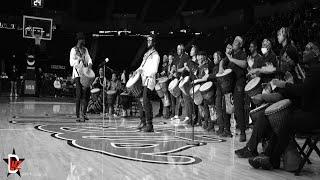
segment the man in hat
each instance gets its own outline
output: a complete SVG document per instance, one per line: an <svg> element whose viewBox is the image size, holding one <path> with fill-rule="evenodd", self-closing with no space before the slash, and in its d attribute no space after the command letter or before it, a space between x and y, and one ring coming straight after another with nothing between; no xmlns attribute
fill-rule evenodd
<svg viewBox="0 0 320 180"><path fill-rule="evenodd" d="M70 54L70 66L73 67L72 78L73 78L76 85L76 121L78 122L82 121L89 120L86 115L87 108L90 95L90 92L88 87L86 88L81 85L80 80L80 71L81 71L83 67L88 67L90 70L92 67L92 60L86 47L85 46L85 38L84 34L80 32L81 33L77 33L76 38L77 42L76 46L71 49ZM80 105L82 108L82 116L80 120L80 117Z"/></svg>
<svg viewBox="0 0 320 180"><path fill-rule="evenodd" d="M138 129L143 131L146 132L154 132L152 118L153 120L153 110L150 98L152 95L152 91L154 90L156 82L156 77L155 77L158 71L159 61L160 63L160 57L158 53L155 49L155 35L151 35L147 37L147 46L148 50L144 55L143 60L140 66L135 72L141 74L143 89L142 106L140 106L140 117L141 121L138 127Z"/></svg>

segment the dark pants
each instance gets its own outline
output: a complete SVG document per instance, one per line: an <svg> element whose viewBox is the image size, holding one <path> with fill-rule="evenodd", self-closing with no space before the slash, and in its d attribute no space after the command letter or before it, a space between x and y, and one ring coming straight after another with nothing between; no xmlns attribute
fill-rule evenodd
<svg viewBox="0 0 320 180"><path fill-rule="evenodd" d="M250 138L247 144L247 148L248 146L251 151L257 151L257 147L260 142L265 138L270 137L272 130L269 121L266 116L266 118L261 118L257 120L254 124L252 133Z"/></svg>
<svg viewBox="0 0 320 180"><path fill-rule="evenodd" d="M203 118L203 120L208 122L210 119L210 113L208 103L207 104L206 100L202 100L204 101L198 106L199 108L199 114L201 115L198 115L198 119L199 117L198 121Z"/></svg>
<svg viewBox="0 0 320 180"><path fill-rule="evenodd" d="M176 101L176 99L170 92L170 103L171 101L170 110L171 116L175 116Z"/></svg>
<svg viewBox="0 0 320 180"><path fill-rule="evenodd" d="M182 92L182 97L184 101L184 108L186 117L189 117L191 119L192 114L193 112L192 108L193 104L192 97L191 99L190 95L186 95L183 93Z"/></svg>
<svg viewBox="0 0 320 180"><path fill-rule="evenodd" d="M79 117L80 117L80 104L82 108L82 115L86 115L87 108L89 99L90 97L90 93L89 88L83 88L83 87L80 82L80 77L76 77L78 78L75 78L76 88L76 116Z"/></svg>
<svg viewBox="0 0 320 180"><path fill-rule="evenodd" d="M158 114L161 115L163 115L163 110L164 106L162 100L160 98L160 106Z"/></svg>
<svg viewBox="0 0 320 180"><path fill-rule="evenodd" d="M244 106L244 96L245 78L241 78L237 80L236 81L235 86L233 94L234 102L234 106L236 123L239 125L239 128L241 132L244 132L246 128L246 124Z"/></svg>
<svg viewBox="0 0 320 180"><path fill-rule="evenodd" d="M144 85L143 94L143 101L142 106L139 105L140 118L143 123L147 123L148 125L152 125L153 113L152 102L151 104L150 98L152 94L152 91L145 86Z"/></svg>
<svg viewBox="0 0 320 180"><path fill-rule="evenodd" d="M300 110L295 110L292 114L291 118L288 119L285 126L282 126L279 133L278 134L273 136L271 144L272 144L272 151L270 154L266 154L271 157L270 158L271 163L276 167L280 160L280 157L285 150L288 145L290 138L297 132L307 132L311 130L320 129L320 122L317 113L307 112Z"/></svg>
<svg viewBox="0 0 320 180"><path fill-rule="evenodd" d="M217 117L217 121L219 128L219 129L226 130L230 130L230 125L231 127L230 120L230 115L227 114L226 111L225 101L224 96L220 88L218 87L216 90L216 98L215 102Z"/></svg>
<svg viewBox="0 0 320 180"><path fill-rule="evenodd" d="M180 112L181 105L182 101L182 99L181 95L175 98L176 100L175 104L176 102L175 107L175 115L177 116L181 115Z"/></svg>

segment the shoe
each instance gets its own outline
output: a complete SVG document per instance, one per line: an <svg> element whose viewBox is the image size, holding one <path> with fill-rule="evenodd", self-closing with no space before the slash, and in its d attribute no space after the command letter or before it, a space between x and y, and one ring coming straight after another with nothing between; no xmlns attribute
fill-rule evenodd
<svg viewBox="0 0 320 180"><path fill-rule="evenodd" d="M245 142L246 140L246 136L245 132L241 132L239 140L239 142Z"/></svg>
<svg viewBox="0 0 320 180"><path fill-rule="evenodd" d="M84 122L86 121L82 118L78 117L76 118L76 122Z"/></svg>
<svg viewBox="0 0 320 180"><path fill-rule="evenodd" d="M215 132L214 122L210 121L208 123L207 129L205 129L209 132Z"/></svg>
<svg viewBox="0 0 320 180"><path fill-rule="evenodd" d="M154 132L153 125L147 125L141 130L144 132Z"/></svg>
<svg viewBox="0 0 320 180"><path fill-rule="evenodd" d="M138 126L137 127L138 131L139 130L143 129L146 125L146 123L144 122L140 122Z"/></svg>
<svg viewBox="0 0 320 180"><path fill-rule="evenodd" d="M154 117L162 117L164 115L160 114L158 114Z"/></svg>
<svg viewBox="0 0 320 180"><path fill-rule="evenodd" d="M83 115L83 120L87 121L88 120L90 119L85 115Z"/></svg>
<svg viewBox="0 0 320 180"><path fill-rule="evenodd" d="M235 151L235 154L240 158L250 158L258 156L258 153L256 152L251 151L246 145L244 148L239 149Z"/></svg>
<svg viewBox="0 0 320 180"><path fill-rule="evenodd" d="M188 124L189 124L190 120L190 118L189 117L185 117L184 121L181 123Z"/></svg>
<svg viewBox="0 0 320 180"><path fill-rule="evenodd" d="M219 127L219 128L216 132L217 135L219 136L223 134L224 132L224 128Z"/></svg>
<svg viewBox="0 0 320 180"><path fill-rule="evenodd" d="M175 116L170 119L170 120L174 120L179 118L179 116L175 115Z"/></svg>
<svg viewBox="0 0 320 180"><path fill-rule="evenodd" d="M270 158L266 156L257 156L252 158L251 159L250 157L248 161L251 166L256 169L260 168L260 167L265 170L272 170L273 168L273 167L270 161Z"/></svg>
<svg viewBox="0 0 320 180"><path fill-rule="evenodd" d="M230 138L234 136L232 135L230 130L225 130L221 135L221 137L229 137Z"/></svg>

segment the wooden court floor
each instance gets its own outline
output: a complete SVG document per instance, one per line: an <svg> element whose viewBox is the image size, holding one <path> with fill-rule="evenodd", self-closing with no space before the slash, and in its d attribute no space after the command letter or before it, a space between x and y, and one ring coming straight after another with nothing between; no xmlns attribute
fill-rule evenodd
<svg viewBox="0 0 320 180"><path fill-rule="evenodd" d="M234 150L243 147L246 143L239 143L237 135L232 138L221 139L214 134L208 134L198 127L195 128L195 140L201 142L201 145L196 147L188 144L192 138L191 127L159 118L154 119L155 133L147 133L137 132L134 127L138 124L139 118L105 118L103 121L101 115L89 115L90 121L83 123L75 123L74 118L75 105L71 101L52 99L24 98L12 99L1 97L0 102L0 151L1 159L6 158L15 148L15 154L24 159L20 170L21 178L16 174L12 174L7 177L8 167L5 161L1 160L0 165L0 179L55 180L131 180L135 179L140 180L191 179L195 180L230 179L253 179L257 180L272 179L320 179L320 159L313 153L311 157L312 165L306 165L300 177L282 170L269 171L255 170L249 166L247 159L240 159L234 155ZM155 113L158 108L158 103L153 103ZM247 130L248 138L251 130ZM13 120L17 123L8 123Z"/></svg>

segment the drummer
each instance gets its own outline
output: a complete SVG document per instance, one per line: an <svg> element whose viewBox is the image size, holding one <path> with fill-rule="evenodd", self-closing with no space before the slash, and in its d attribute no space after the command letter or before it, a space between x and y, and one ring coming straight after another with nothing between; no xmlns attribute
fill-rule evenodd
<svg viewBox="0 0 320 180"><path fill-rule="evenodd" d="M175 57L175 61L177 70L177 76L179 80L182 80L186 75L187 77L186 63L188 62L189 58L188 54L185 52L185 48L183 44L179 44L177 47L177 53ZM191 112L190 107L191 109L191 100L189 96L183 94L177 97L176 98L176 104L175 111L175 115L173 119L178 119L180 114L180 110L182 107L181 105L183 100L185 100L184 112L187 113L187 112L190 113ZM190 117L191 117L189 113L188 115L186 115L184 120L185 122L189 121Z"/></svg>
<svg viewBox="0 0 320 180"><path fill-rule="evenodd" d="M216 74L221 73L219 74L223 73L223 70L220 65L221 59L222 59L221 56L222 55L220 51L216 51L213 56L214 60L214 64L213 68L212 73L209 74L209 76L208 80L214 82L216 92L215 101L215 105L217 116L217 121L219 128L217 132L217 135L220 135L224 137L232 137L230 129L230 118L226 113L225 103L223 103L224 99L223 92L222 94L220 83L219 85L216 78Z"/></svg>
<svg viewBox="0 0 320 180"><path fill-rule="evenodd" d="M264 39L262 42L262 46L261 51L263 55L260 59L257 64L255 62L253 65L252 69L249 70L249 75L254 77L257 76L261 77L262 83L269 83L270 80L274 78L274 73L271 68L271 71L267 71L262 69L262 67L267 67L267 66L271 67L275 68L277 67L277 63L276 56L272 49L271 43L268 39ZM250 64L248 60L248 64L250 68ZM251 50L251 43L250 45L250 52Z"/></svg>
<svg viewBox="0 0 320 180"><path fill-rule="evenodd" d="M197 56L198 61L199 65L199 70L197 76L199 78L193 81L194 84L198 84L203 83L207 81L209 77L209 66L208 61L206 55L206 53L202 51L200 51ZM198 117L198 122L205 130L212 131L214 132L214 130L215 132L213 120L212 122L210 118L210 113L208 104L205 99L198 107L200 114ZM200 115L203 114L203 116Z"/></svg>
<svg viewBox="0 0 320 180"><path fill-rule="evenodd" d="M286 125L281 128L278 136L274 136L276 139L272 139L270 151L266 152L264 156L260 156L253 158L249 159L250 165L256 168L261 166L266 167L270 167L270 169L276 169L280 167L280 157L287 147L290 139L290 137L294 137L294 134L299 131L306 132L320 128L320 122L318 117L318 113L320 105L320 97L318 92L320 91L318 80L320 77L320 63L319 59L320 55L319 46L316 42L309 42L306 46L305 50L303 54L303 63L309 64L310 69L306 76L305 81L301 84L294 84L279 80L275 80L273 83L278 87L284 89L282 93L285 98L294 99L298 98L301 100L299 104L294 104L295 107L293 112L288 120ZM292 102L298 102L297 100Z"/></svg>
<svg viewBox="0 0 320 180"><path fill-rule="evenodd" d="M167 74L168 76L169 81L171 81L176 78L177 78L177 74L176 67L174 60L174 56L173 54L175 53L169 53L168 58ZM171 93L169 93L170 97L170 116L172 119L176 116L175 115L176 99Z"/></svg>
<svg viewBox="0 0 320 180"><path fill-rule="evenodd" d="M120 92L122 89L122 85L120 80L118 79L116 74L114 73L112 73L112 75L111 82L110 80L107 84L107 91L116 91L116 99L115 97L116 101L115 104L106 104L108 105L107 107L107 111L105 112L108 112L110 116L111 115L116 116L116 114L114 114L114 105L117 107L119 99L118 95L122 92Z"/></svg>
<svg viewBox="0 0 320 180"><path fill-rule="evenodd" d="M84 67L88 66L89 69L93 68L92 67L92 60L86 47L85 46L85 37L83 33L79 32L76 37L77 41L77 45L71 49L70 54L70 66L73 67L73 71L72 76L73 79L76 84L76 121L78 122L82 121L89 120L87 116L86 115L87 107L90 95L89 87L87 88L83 88L80 82L80 76L79 71ZM80 120L80 106L82 106L82 117Z"/></svg>
<svg viewBox="0 0 320 180"><path fill-rule="evenodd" d="M160 63L160 57L158 53L155 48L156 41L155 36L155 35L151 35L147 37L147 44L148 50L144 55L143 60L140 66L135 72L136 73L140 73L141 75L142 82L143 88L143 98L142 96L143 101L142 106L139 106L140 110L140 117L141 121L139 125L138 124L138 129L139 129L145 132L154 132L153 125L153 111L152 104L150 98L152 93L150 93L154 90L156 83L156 74L158 71L159 61Z"/></svg>
<svg viewBox="0 0 320 180"><path fill-rule="evenodd" d="M162 77L166 77L167 75L168 58L168 56L167 55L163 55L162 62L162 66L157 70L161 73L158 73L157 76L158 78ZM163 118L168 118L169 115L162 112L168 112L170 107L164 107L167 109L162 109L164 108L162 100L160 100L160 106L159 111L157 115L154 117L162 117L164 115L165 117Z"/></svg>
<svg viewBox="0 0 320 180"><path fill-rule="evenodd" d="M232 48L232 52L230 53L226 52L226 60L222 63L227 63L229 68L231 68L235 75L234 88L233 92L234 104L235 115L237 124L239 126L240 130L240 137L239 141L242 142L246 141L246 134L245 132L246 128L246 124L244 106L244 89L246 81L246 77L247 59L246 53L242 50L243 42L243 41L242 37L238 36L236 36L233 42Z"/></svg>

